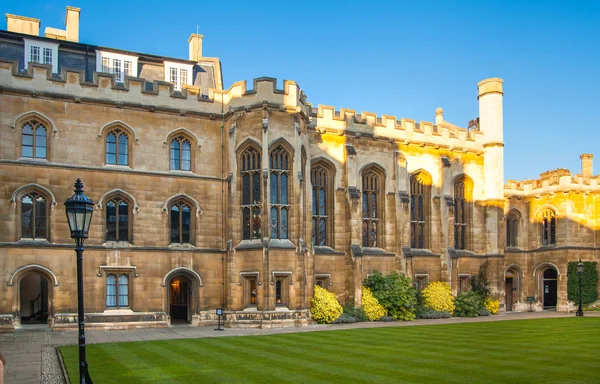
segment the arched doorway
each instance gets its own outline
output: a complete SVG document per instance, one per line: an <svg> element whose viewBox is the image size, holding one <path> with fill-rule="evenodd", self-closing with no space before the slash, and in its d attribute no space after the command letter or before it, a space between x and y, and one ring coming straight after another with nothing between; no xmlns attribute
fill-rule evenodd
<svg viewBox="0 0 600 384"><path fill-rule="evenodd" d="M556 308L557 302L557 282L558 274L556 270L552 268L547 268L543 273L543 305L544 309Z"/></svg>
<svg viewBox="0 0 600 384"><path fill-rule="evenodd" d="M19 282L19 316L21 324L46 324L48 320L49 308L49 282L46 276L33 272L22 277Z"/></svg>
<svg viewBox="0 0 600 384"><path fill-rule="evenodd" d="M520 267L515 264L510 264L505 270L504 276L505 278L505 310L508 312L514 311L516 304L521 302L521 283L522 271Z"/></svg>
<svg viewBox="0 0 600 384"><path fill-rule="evenodd" d="M192 283L189 278L182 275L179 275L172 278L169 283L169 314L171 318L171 323L187 323L191 322L191 317L192 313L191 309L192 287Z"/></svg>

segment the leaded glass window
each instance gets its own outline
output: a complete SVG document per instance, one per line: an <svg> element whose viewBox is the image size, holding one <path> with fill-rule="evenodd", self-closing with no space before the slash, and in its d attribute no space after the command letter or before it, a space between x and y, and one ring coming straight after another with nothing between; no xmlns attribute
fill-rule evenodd
<svg viewBox="0 0 600 384"><path fill-rule="evenodd" d="M455 209L454 232L454 237L455 249L467 249L468 234L471 217L471 209L470 204L472 200L471 192L472 188L468 183L466 179L461 177L454 182L454 201Z"/></svg>
<svg viewBox="0 0 600 384"><path fill-rule="evenodd" d="M21 198L21 238L30 239L47 239L47 206L46 199L36 192L32 192L25 195Z"/></svg>
<svg viewBox="0 0 600 384"><path fill-rule="evenodd" d="M32 120L25 123L22 128L22 150L21 157L47 159L47 133L46 128L43 123L37 120Z"/></svg>
<svg viewBox="0 0 600 384"><path fill-rule="evenodd" d="M128 202L118 196L106 202L106 241L129 241L129 226L130 214Z"/></svg>
<svg viewBox="0 0 600 384"><path fill-rule="evenodd" d="M242 216L242 237L244 240L261 239L261 206L262 202L261 187L261 156L258 150L253 147L250 147L244 151L240 157L240 164L242 183L242 202L241 206Z"/></svg>
<svg viewBox="0 0 600 384"><path fill-rule="evenodd" d="M288 239L288 223L290 207L289 198L289 176L290 172L289 167L290 157L287 151L280 145L271 151L269 160L270 168L270 239Z"/></svg>
<svg viewBox="0 0 600 384"><path fill-rule="evenodd" d="M190 238L191 240L191 207L187 202L181 201L172 205L170 209L170 225L171 231L170 242L177 244L191 243Z"/></svg>
<svg viewBox="0 0 600 384"><path fill-rule="evenodd" d="M380 209L380 204L379 202L382 178L373 170L368 170L363 173L362 182L362 227L363 247L380 247L379 233Z"/></svg>
<svg viewBox="0 0 600 384"><path fill-rule="evenodd" d="M425 178L423 174L416 174L411 177L410 204L411 241L411 248L426 248L428 243L428 224L430 196L430 182Z"/></svg>
<svg viewBox="0 0 600 384"><path fill-rule="evenodd" d="M115 128L108 133L106 137L106 164L119 165L129 165L128 160L128 135L123 130L119 128Z"/></svg>
<svg viewBox="0 0 600 384"><path fill-rule="evenodd" d="M554 211L548 209L543 211L541 215L542 219L542 233L541 235L542 245L552 245L556 244L556 216Z"/></svg>
<svg viewBox="0 0 600 384"><path fill-rule="evenodd" d="M170 169L174 170L191 171L191 143L189 139L181 135L171 140L170 147Z"/></svg>
<svg viewBox="0 0 600 384"><path fill-rule="evenodd" d="M330 189L329 174L327 169L320 165L316 165L311 171L312 193L312 223L313 225L312 240L313 245L318 246L326 246L328 239L327 227L329 215L328 197Z"/></svg>

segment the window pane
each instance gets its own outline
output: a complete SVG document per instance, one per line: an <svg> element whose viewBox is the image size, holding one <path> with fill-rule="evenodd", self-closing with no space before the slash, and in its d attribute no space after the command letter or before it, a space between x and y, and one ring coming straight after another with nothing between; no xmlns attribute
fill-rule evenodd
<svg viewBox="0 0 600 384"><path fill-rule="evenodd" d="M281 232L280 238L283 239L287 239L288 237L288 213L289 213L288 209L284 208L282 209L281 210L281 223L280 234Z"/></svg>
<svg viewBox="0 0 600 384"><path fill-rule="evenodd" d="M36 198L35 216L36 216L34 224L35 226L35 239L42 239L46 238L46 221L47 223L46 216L46 203L45 199L40 196Z"/></svg>
<svg viewBox="0 0 600 384"><path fill-rule="evenodd" d="M270 236L273 240L278 238L278 212L277 208L273 207L272 207L270 211Z"/></svg>
<svg viewBox="0 0 600 384"><path fill-rule="evenodd" d="M314 245L318 245L317 242L317 219L315 218L313 218L312 223L312 244Z"/></svg>
<svg viewBox="0 0 600 384"><path fill-rule="evenodd" d="M363 241L363 245L364 247L368 247L369 246L368 233L368 223L367 221L363 221L362 234Z"/></svg>
<svg viewBox="0 0 600 384"><path fill-rule="evenodd" d="M242 220L243 234L243 238L244 240L251 239L250 234L251 236L251 231L250 212L250 208L243 208L242 211Z"/></svg>
<svg viewBox="0 0 600 384"><path fill-rule="evenodd" d="M114 275L108 275L106 279L107 294L106 295L106 306L109 307L116 307L116 294L117 296L116 287L116 279Z"/></svg>
<svg viewBox="0 0 600 384"><path fill-rule="evenodd" d="M170 148L171 148L170 155L171 162L170 169L173 170L179 170L180 168L180 144L176 140L172 140Z"/></svg>
<svg viewBox="0 0 600 384"><path fill-rule="evenodd" d="M119 137L118 148L118 160L119 160L118 164L121 165L128 165L128 139L127 135L123 134L122 133Z"/></svg>
<svg viewBox="0 0 600 384"><path fill-rule="evenodd" d="M179 214L180 216L179 208L176 204L171 207L171 213L170 217L171 221L171 237L170 242L173 243L179 243L180 232L179 225Z"/></svg>
<svg viewBox="0 0 600 384"><path fill-rule="evenodd" d="M255 207L254 209L253 207L253 211L252 222L253 220L252 227L253 232L252 237L254 239L260 239L261 237L261 209L257 207Z"/></svg>
<svg viewBox="0 0 600 384"><path fill-rule="evenodd" d="M190 142L186 140L187 141L183 141L182 146L182 170L189 171L191 170L191 147Z"/></svg>
<svg viewBox="0 0 600 384"><path fill-rule="evenodd" d="M31 158L33 157L33 147L23 145L22 148L22 157L26 157Z"/></svg>
<svg viewBox="0 0 600 384"><path fill-rule="evenodd" d="M288 204L288 175L284 173L285 174L281 174L280 179L281 184L280 187L280 203L283 204Z"/></svg>
<svg viewBox="0 0 600 384"><path fill-rule="evenodd" d="M116 205L114 201L109 201L106 205L106 241L117 241L117 224Z"/></svg>
<svg viewBox="0 0 600 384"><path fill-rule="evenodd" d="M320 219L319 222L319 244L317 245L324 246L326 245L326 220L324 219Z"/></svg>
<svg viewBox="0 0 600 384"><path fill-rule="evenodd" d="M324 189L320 189L319 192L319 215L325 216L326 215L326 198L325 191Z"/></svg>
<svg viewBox="0 0 600 384"><path fill-rule="evenodd" d="M276 173L272 172L270 175L270 200L271 204L276 204L278 201L278 178Z"/></svg>
<svg viewBox="0 0 600 384"><path fill-rule="evenodd" d="M370 226L370 247L377 247L377 222L372 222Z"/></svg>
<svg viewBox="0 0 600 384"><path fill-rule="evenodd" d="M31 46L31 56L30 61L36 63L40 63L40 47L38 46Z"/></svg>
<svg viewBox="0 0 600 384"><path fill-rule="evenodd" d="M282 302L282 282L281 280L277 280L276 283L276 304L281 304Z"/></svg>
<svg viewBox="0 0 600 384"><path fill-rule="evenodd" d="M33 223L34 219L33 214L33 199L29 196L24 196L21 201L21 237L26 238L33 238Z"/></svg>
<svg viewBox="0 0 600 384"><path fill-rule="evenodd" d="M119 202L118 229L118 241L128 241L129 216L128 211L128 204L123 201Z"/></svg>
<svg viewBox="0 0 600 384"><path fill-rule="evenodd" d="M255 173L253 176L253 191L252 196L254 205L255 204L259 203L262 201L261 192L261 182L259 173Z"/></svg>
<svg viewBox="0 0 600 384"><path fill-rule="evenodd" d="M371 194L370 197L371 202L370 207L371 218L376 218L378 217L377 206L377 195L375 194Z"/></svg>
<svg viewBox="0 0 600 384"><path fill-rule="evenodd" d="M125 275L120 275L119 277L118 292L119 296L118 303L119 307L124 307L128 306L128 277Z"/></svg>
<svg viewBox="0 0 600 384"><path fill-rule="evenodd" d="M247 173L245 173L242 178L242 191L243 189L242 196L242 204L245 205L251 204L251 200L250 194L251 196L250 185L250 175Z"/></svg>
<svg viewBox="0 0 600 384"><path fill-rule="evenodd" d="M46 148L45 146L43 147L36 147L36 152L35 156L36 158L45 159L46 157Z"/></svg>
<svg viewBox="0 0 600 384"><path fill-rule="evenodd" d="M43 48L43 63L52 65L52 49L50 48Z"/></svg>
<svg viewBox="0 0 600 384"><path fill-rule="evenodd" d="M116 164L116 153L117 149L116 144L116 138L115 134L111 133L110 132L107 136L106 143L106 164Z"/></svg>
<svg viewBox="0 0 600 384"><path fill-rule="evenodd" d="M368 196L367 192L363 192L362 205L362 214L363 218L367 218L369 217L368 210Z"/></svg>
<svg viewBox="0 0 600 384"><path fill-rule="evenodd" d="M313 189L312 202L312 211L313 215L317 215L318 213L317 207L318 207L317 195L317 191L314 187Z"/></svg>
<svg viewBox="0 0 600 384"><path fill-rule="evenodd" d="M186 205L182 207L182 243L190 243L191 223L191 210L189 206Z"/></svg>

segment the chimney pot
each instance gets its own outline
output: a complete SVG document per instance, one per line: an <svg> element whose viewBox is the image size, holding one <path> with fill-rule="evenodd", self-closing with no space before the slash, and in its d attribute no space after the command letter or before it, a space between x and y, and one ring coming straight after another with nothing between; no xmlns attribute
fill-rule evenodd
<svg viewBox="0 0 600 384"><path fill-rule="evenodd" d="M66 28L66 40L68 41L79 42L79 26L80 12L80 8L70 6L66 6L66 18L65 22Z"/></svg>

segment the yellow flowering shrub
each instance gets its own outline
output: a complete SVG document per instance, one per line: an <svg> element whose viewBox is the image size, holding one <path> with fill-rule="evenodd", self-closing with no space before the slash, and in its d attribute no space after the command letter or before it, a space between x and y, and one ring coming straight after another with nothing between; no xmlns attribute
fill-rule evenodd
<svg viewBox="0 0 600 384"><path fill-rule="evenodd" d="M311 315L314 320L321 324L328 324L334 321L343 313L343 309L336 297L335 294L319 286L315 285L315 291L314 296L311 300Z"/></svg>
<svg viewBox="0 0 600 384"><path fill-rule="evenodd" d="M373 321L378 320L382 317L387 315L387 311L378 301L373 295L370 289L363 286L362 289L362 307L364 312L366 316L369 321Z"/></svg>
<svg viewBox="0 0 600 384"><path fill-rule="evenodd" d="M439 311L444 311L449 313L453 313L455 308L454 299L452 295L450 286L448 283L440 282L431 282L421 293L424 307Z"/></svg>
<svg viewBox="0 0 600 384"><path fill-rule="evenodd" d="M491 314L495 315L498 314L499 310L499 300L495 300L488 297L488 298L485 299L484 303L484 307L489 310Z"/></svg>

